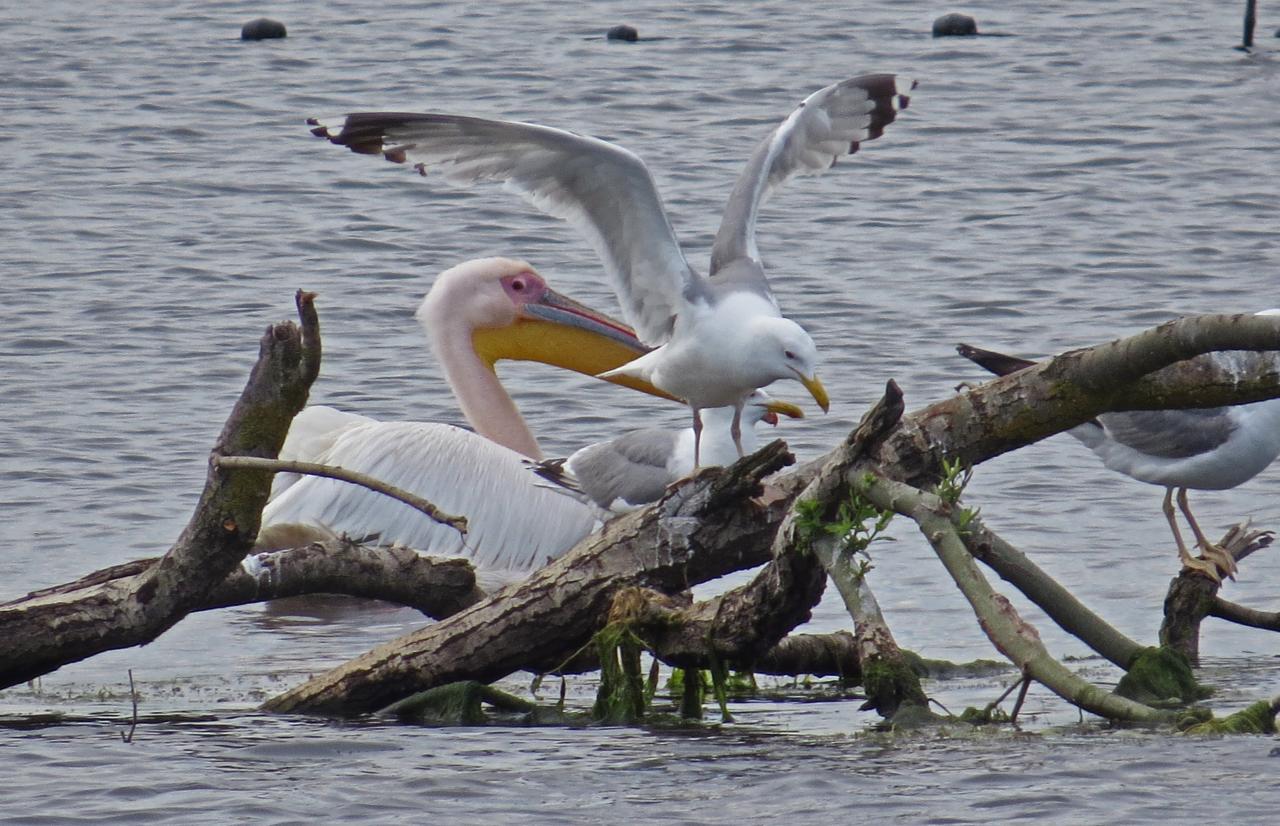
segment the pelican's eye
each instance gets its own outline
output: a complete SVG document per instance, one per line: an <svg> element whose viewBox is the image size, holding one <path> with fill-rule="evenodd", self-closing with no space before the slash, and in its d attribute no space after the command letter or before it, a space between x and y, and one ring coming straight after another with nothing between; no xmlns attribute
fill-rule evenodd
<svg viewBox="0 0 1280 826"><path fill-rule="evenodd" d="M514 291L519 292L523 291L526 287L526 282L521 278L517 278L511 281L511 286Z"/></svg>

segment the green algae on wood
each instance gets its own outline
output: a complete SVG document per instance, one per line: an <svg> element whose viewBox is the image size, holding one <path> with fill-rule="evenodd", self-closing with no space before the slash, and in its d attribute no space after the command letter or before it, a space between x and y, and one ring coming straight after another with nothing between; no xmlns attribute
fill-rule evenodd
<svg viewBox="0 0 1280 826"><path fill-rule="evenodd" d="M1179 651L1162 646L1143 649L1130 664L1127 672L1116 687L1115 693L1120 696L1149 705L1187 704L1210 696L1213 692L1196 681L1188 659Z"/></svg>

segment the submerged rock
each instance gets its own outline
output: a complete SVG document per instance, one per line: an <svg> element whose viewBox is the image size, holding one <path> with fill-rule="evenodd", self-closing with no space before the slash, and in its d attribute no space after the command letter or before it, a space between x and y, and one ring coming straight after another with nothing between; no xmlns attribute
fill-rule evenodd
<svg viewBox="0 0 1280 826"><path fill-rule="evenodd" d="M934 22L932 28L932 37L957 36L976 36L978 32L975 19L970 16L958 13L950 13L937 18Z"/></svg>
<svg viewBox="0 0 1280 826"><path fill-rule="evenodd" d="M241 40L255 40L285 38L287 34L285 25L278 21L267 18L258 18L244 24L241 31Z"/></svg>
<svg viewBox="0 0 1280 826"><path fill-rule="evenodd" d="M634 42L638 40L638 32L636 28L625 24L615 26L609 29L606 33L606 40L618 40L630 42Z"/></svg>

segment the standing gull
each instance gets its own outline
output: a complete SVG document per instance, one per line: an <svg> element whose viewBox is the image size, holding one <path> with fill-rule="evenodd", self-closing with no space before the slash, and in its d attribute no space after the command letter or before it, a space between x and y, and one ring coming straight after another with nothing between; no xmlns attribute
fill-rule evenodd
<svg viewBox="0 0 1280 826"><path fill-rule="evenodd" d="M643 428L579 449L567 458L545 460L532 464L534 472L558 486L582 496L604 510L623 513L659 499L671 484L689 475L694 469L694 435L691 429L677 431L660 428ZM744 425L740 441L747 453L754 453L759 442L755 426L759 421L776 426L779 414L794 418L803 418L803 411L796 405L770 397L764 390L756 390L749 396L742 414ZM736 448L729 435L733 408L713 408L705 412L706 424L701 447L704 460L710 465L728 465L735 461Z"/></svg>
<svg viewBox="0 0 1280 826"><path fill-rule="evenodd" d="M1106 467L1138 480L1166 487L1163 508L1184 566L1203 573L1216 581L1235 573L1235 563L1231 555L1206 537L1189 509L1187 489L1222 490L1238 486L1264 470L1280 453L1280 398L1247 404L1212 408L1111 412L1066 431L1098 455ZM1031 361L962 344L957 346L959 354L997 375L1006 375L1036 364ZM1178 526L1173 505L1175 498L1205 559L1193 558L1187 549ZM1207 354L1195 360L1221 358L1216 354ZM1280 310L1269 310L1259 314L1280 314Z"/></svg>
<svg viewBox="0 0 1280 826"><path fill-rule="evenodd" d="M464 184L484 179L503 182L539 209L570 222L590 240L602 260L626 318L653 351L604 375L638 377L686 401L692 410L696 464L700 458L702 408L733 406L731 436L741 456L741 412L750 392L780 379L798 379L825 412L829 407L828 394L816 374L817 351L809 335L796 323L783 317L767 283L754 235L758 209L777 188L796 175L822 172L866 141L878 137L909 100L907 93L915 84L884 74L861 76L825 87L809 96L757 146L732 191L713 245L709 277L694 272L680 248L648 170L638 156L615 144L545 126L442 114L354 113L333 122L309 119L314 134L363 154L378 154L395 163L411 162L424 176L428 167L439 167L447 180Z"/></svg>

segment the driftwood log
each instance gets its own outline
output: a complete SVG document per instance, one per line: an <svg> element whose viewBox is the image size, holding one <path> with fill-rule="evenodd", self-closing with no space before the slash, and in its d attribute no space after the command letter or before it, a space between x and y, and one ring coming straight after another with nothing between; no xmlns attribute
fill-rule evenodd
<svg viewBox="0 0 1280 826"><path fill-rule="evenodd" d="M811 564L805 581L802 561L782 527L793 525L790 506L797 497L815 498L823 508L833 508L870 470L887 479L925 488L938 483L945 459L970 466L1074 426L1109 410L1208 406L1280 397L1280 371L1271 359L1258 359L1247 372L1178 363L1211 350L1280 350L1280 325L1274 318L1245 315L1186 318L1117 342L1066 354L902 417L885 433L862 445L852 438L832 454L782 478L767 508L746 499L765 467L741 463L727 476L703 474L653 507L617 520L522 585L507 590L451 619L397 640L267 702L268 710L355 713L370 711L416 691L461 679L492 680L520 669L544 670L570 657L605 620L612 598L622 587L646 586L663 592L771 558L771 564L749 585L773 593L766 580L784 573L790 585L821 580ZM743 607L746 601L723 601L690 607L680 618L707 617L726 628L724 606ZM1089 706L1107 714L1119 707L1120 716L1150 720L1144 711L1088 691ZM774 644L778 628L759 638L761 652ZM1113 634L1118 659L1129 642ZM796 624L809 616L807 608L790 614ZM671 662L686 662L688 658L665 648ZM1017 658L1045 665L1038 653ZM856 443L856 456L849 462L840 459ZM720 650L703 645L702 652L716 657ZM812 585L795 586L812 599Z"/></svg>
<svg viewBox="0 0 1280 826"><path fill-rule="evenodd" d="M256 471L219 471L214 460L218 455L276 456L295 415L303 408L320 363L319 325L311 294L299 291L296 302L302 328L288 322L271 326L261 340L259 358L213 449L205 487L190 522L167 554L131 576L103 581L71 592L60 591L0 606L0 687L17 684L104 651L150 642L189 613L238 566L252 548L271 485L271 475Z"/></svg>
<svg viewBox="0 0 1280 826"><path fill-rule="evenodd" d="M1280 370L1266 357L1229 371L1182 361L1209 350L1280 350L1280 325L1273 317L1207 316L1184 319L1112 344L1069 353L901 417L896 414L850 439L823 459L760 483L791 459L777 442L729 469L706 470L651 507L619 519L534 577L270 700L268 709L355 713L375 709L417 691L459 679L493 680L520 669L549 670L569 660L604 621L616 595L624 588L646 588L668 594L728 572L769 563L741 592L682 610L681 621L703 618L716 634L700 648L679 632L668 639L667 657L697 665L721 657L725 634L747 626L739 656L757 666L789 647L777 639L806 618L826 578L797 531L793 503L800 498L822 513L832 513L840 500L875 477L927 490L940 479L945 461L971 466L1113 410L1210 406L1280 397ZM191 610L252 598L247 587L231 596L242 560L252 543L271 478L261 470L219 470L211 460L208 486L190 525L166 557L111 576L104 575L0 605L0 685L12 685L100 651L148 642ZM319 362L318 324L308 296L299 294L302 331L291 325L274 326L264 339L260 361L213 454L274 457L293 415L300 409ZM1101 647L1121 662L1136 643L1113 634ZM457 579L459 606L477 598L472 581ZM1209 613L1245 615L1248 610L1215 601ZM335 591L334 580L317 576L313 591ZM992 534L976 545L1002 550ZM257 597L280 595L259 581ZM780 594L787 597L776 605L758 596ZM1263 625L1270 617L1254 611L1249 618ZM308 592L305 580L292 593ZM1108 714L1106 698L1095 705Z"/></svg>
<svg viewBox="0 0 1280 826"><path fill-rule="evenodd" d="M418 610L431 619L441 619L482 600L486 595L476 586L474 569L466 559L429 557L402 546L368 546L342 537L284 550L251 554L189 610L199 612L296 596L330 594L392 602ZM69 594L114 581L136 576L157 562L159 558L147 558L113 566L92 573L72 582L36 591L6 604L17 605L62 594Z"/></svg>
<svg viewBox="0 0 1280 826"><path fill-rule="evenodd" d="M268 710L349 713L373 711L418 691L466 678L490 682L517 670L551 671L582 647L607 616L614 595L623 588L643 587L665 592L675 591L766 561L773 534L786 511L785 498L766 506L753 500L762 478L792 460L779 441L728 469L707 469L652 507L613 520L601 532L585 539L570 553L544 567L522 583L505 588L479 604L372 651L268 702Z"/></svg>

